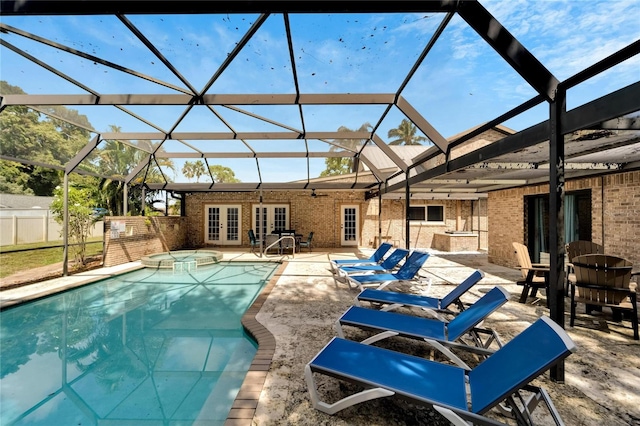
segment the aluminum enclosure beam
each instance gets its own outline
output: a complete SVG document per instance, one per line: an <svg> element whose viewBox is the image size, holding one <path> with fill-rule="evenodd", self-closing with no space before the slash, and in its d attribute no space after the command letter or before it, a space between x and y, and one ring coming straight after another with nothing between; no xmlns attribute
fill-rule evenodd
<svg viewBox="0 0 640 426"><path fill-rule="evenodd" d="M397 102L397 106L415 125L419 129L442 151L446 153L448 149L448 142L418 111L401 96L400 96Z"/></svg>
<svg viewBox="0 0 640 426"><path fill-rule="evenodd" d="M549 119L513 135L508 136L487 146L452 160L447 163L422 172L410 178L410 183L414 184L480 163L490 160L499 156L520 150L548 140L550 132L549 127ZM596 124L640 110L640 81L567 112L561 122L562 129L561 133L565 134L592 126ZM386 191L391 192L404 188L404 182L386 186Z"/></svg>
<svg viewBox="0 0 640 426"><path fill-rule="evenodd" d="M315 132L304 134L293 132L242 132L238 133L228 132L176 132L168 134L157 132L104 132L101 139L112 140L162 140L166 139L179 140L276 140L317 139L331 139L338 140L361 139L369 139L371 133L365 132Z"/></svg>
<svg viewBox="0 0 640 426"><path fill-rule="evenodd" d="M410 1L377 2L347 1L336 2L314 1L302 1L298 2L282 1L257 2L253 1L218 1L184 0L178 2L160 1L155 2L123 0L62 1L14 0L1 0L0 9L4 15L94 15L117 14L180 14L235 13L260 13L265 12L278 13L282 12L295 13L365 13L388 12L454 12L461 1L442 0L438 1L433 0L420 2Z"/></svg>
<svg viewBox="0 0 640 426"><path fill-rule="evenodd" d="M5 105L65 105L69 106L80 105L168 105L172 106L203 105L297 105L371 105L375 104L388 105L393 103L395 99L395 94L300 94L299 98L294 94L206 94L201 96L184 94L82 94L73 95L51 94L10 94L5 96Z"/></svg>
<svg viewBox="0 0 640 426"><path fill-rule="evenodd" d="M499 54L504 58L515 71L519 73L541 96L550 101L554 99L556 88L560 82L532 54L478 2L462 2L458 11L461 17Z"/></svg>

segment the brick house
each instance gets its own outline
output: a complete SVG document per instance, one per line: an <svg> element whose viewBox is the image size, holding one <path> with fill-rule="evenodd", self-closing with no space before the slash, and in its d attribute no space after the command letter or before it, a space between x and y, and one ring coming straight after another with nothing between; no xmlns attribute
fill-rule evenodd
<svg viewBox="0 0 640 426"><path fill-rule="evenodd" d="M589 240L604 246L604 252L624 258L636 265L640 265L640 188L640 170L602 175L581 179L567 180L566 187L565 205L568 201L568 196L572 196L577 216L577 239ZM533 185L488 193L488 215L489 241L488 254L490 262L506 266L515 267L516 263L511 242L522 242L533 251L534 258L538 257L540 251L544 252L544 247L536 249L536 235L544 237L544 233L536 232L536 211L549 195L549 185Z"/></svg>
<svg viewBox="0 0 640 426"><path fill-rule="evenodd" d="M409 227L409 247L452 251L487 250L490 262L511 267L516 266L512 245L514 241L527 244L536 262L548 249L548 183L520 185L481 192L448 192L444 181L437 179L430 183L414 185L410 188L411 203L408 222L404 191L383 194L380 198L370 197L362 190L263 190L262 198L264 228L267 234L274 229L292 229L306 237L310 231L314 232L313 246L320 248L357 247L375 247L380 243L379 236L397 246L406 247L407 223ZM206 247L249 247L248 229L260 230L258 215L261 195L259 191L245 192L200 192L186 193L183 199L186 215L182 217L134 218L112 218L126 222L131 235L121 234L121 238L136 240L136 248L120 260L134 260L145 254L172 249ZM566 241L574 239L590 240L604 246L606 251L640 264L638 245L640 218L640 171L607 170L581 178L567 179L565 203L571 205L573 234ZM452 150L452 159L513 134L511 130L502 126L495 126ZM434 147L401 146L392 148L402 158L412 160ZM386 156L376 154L374 147L365 154L380 170L393 169ZM443 162L440 156L424 162L423 169L435 168ZM314 179L310 182L350 180L352 175ZM361 162L358 180L367 179L368 168ZM124 239L111 241L111 246L124 244ZM230 219L233 223L231 233L226 233ZM145 226L138 222L151 219L152 223ZM462 135L454 135L450 140L456 139Z"/></svg>
<svg viewBox="0 0 640 426"><path fill-rule="evenodd" d="M314 247L330 248L356 246L374 247L379 244L378 237L405 248L407 218L404 192L384 195L381 200L375 197L368 199L363 191L332 191L328 190L313 192L309 189L302 191L263 190L262 197L266 234L275 229L293 229L305 236L314 231ZM487 195L475 192L462 193L434 192L433 188L414 185L411 189L409 232L409 248L432 248L448 251L488 249ZM249 244L247 233L249 229L260 231L258 216L260 201L260 192L195 192L184 196L188 230L187 243L188 247L217 246L245 246ZM452 150L452 159L495 141L515 132L503 126L495 126ZM365 147L364 153L378 170L395 170L394 164L375 147ZM436 147L414 146L393 146L393 150L401 159L409 161ZM310 185L318 181L337 181L353 179L353 175L341 175L336 177L312 179ZM358 180L367 179L368 167L360 162ZM233 223L232 238L226 238L225 232L217 232L225 229L230 219ZM439 159L425 163L425 167L437 166ZM449 139L456 139L462 135L456 135ZM215 230L210 223L215 223Z"/></svg>

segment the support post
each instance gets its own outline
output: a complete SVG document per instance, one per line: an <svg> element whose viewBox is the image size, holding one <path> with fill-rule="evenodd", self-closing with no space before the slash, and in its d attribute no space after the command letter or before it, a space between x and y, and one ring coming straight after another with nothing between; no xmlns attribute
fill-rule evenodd
<svg viewBox="0 0 640 426"><path fill-rule="evenodd" d="M381 223L382 203L382 196L381 185L379 185L378 192L378 242L381 243L382 237ZM374 243L374 249L378 249L376 248Z"/></svg>
<svg viewBox="0 0 640 426"><path fill-rule="evenodd" d="M409 213L410 201L411 193L410 195L409 171L407 171L405 180L406 184L405 191L405 232L405 242L406 240L405 248L410 251L410 217Z"/></svg>
<svg viewBox="0 0 640 426"><path fill-rule="evenodd" d="M146 187L143 183L141 190L141 216L145 216L146 214Z"/></svg>
<svg viewBox="0 0 640 426"><path fill-rule="evenodd" d="M68 198L69 186L68 174L66 171L64 175L63 186L64 186L63 193L64 191L63 198L63 276L68 276L68 244L69 222L69 202Z"/></svg>
<svg viewBox="0 0 640 426"><path fill-rule="evenodd" d="M565 174L564 136L562 132L562 122L566 113L566 90L561 87L557 87L554 100L550 104L550 131L549 156L550 165L549 186L549 235L550 259L549 290L547 296L549 300L550 318L563 328L565 320L564 309L564 292L565 270L564 266L565 254L564 210ZM557 382L564 382L564 361L561 361L549 370L551 379Z"/></svg>
<svg viewBox="0 0 640 426"><path fill-rule="evenodd" d="M125 181L124 185L123 196L123 211L122 215L125 216L127 215L128 209L128 185Z"/></svg>
<svg viewBox="0 0 640 426"><path fill-rule="evenodd" d="M256 227L256 232L259 232L258 238L260 242L259 253L260 253L259 257L262 257L263 253L264 240L266 236L266 233L264 227L264 223L263 200L263 195L262 188L260 188L259 203L258 225Z"/></svg>

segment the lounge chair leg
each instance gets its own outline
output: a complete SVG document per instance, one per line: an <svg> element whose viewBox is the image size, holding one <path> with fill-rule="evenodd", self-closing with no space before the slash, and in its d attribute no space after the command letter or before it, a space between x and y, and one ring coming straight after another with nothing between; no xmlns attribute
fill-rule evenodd
<svg viewBox="0 0 640 426"><path fill-rule="evenodd" d="M360 342L360 343L369 345L381 340L388 338L397 336L399 334L396 332L390 331L386 331L377 334L366 339Z"/></svg>
<svg viewBox="0 0 640 426"><path fill-rule="evenodd" d="M450 421L453 426L469 426L469 423L464 420L459 416L451 410L446 408L434 405L433 408L443 416L449 421Z"/></svg>
<svg viewBox="0 0 640 426"><path fill-rule="evenodd" d="M430 339L424 339L429 345L436 349L460 367L467 370L472 370L469 366L450 350L438 342L434 340Z"/></svg>
<svg viewBox="0 0 640 426"><path fill-rule="evenodd" d="M385 281L385 282L381 284L381 285L376 288L377 290L381 290L383 289L393 282L394 281Z"/></svg>
<svg viewBox="0 0 640 426"><path fill-rule="evenodd" d="M317 389L310 366L306 364L305 369L305 377L310 395L311 401L314 408L327 414L332 415L344 409L360 403L379 398L392 396L396 393L387 389L377 388L368 389L350 396L344 398L332 404L329 404L320 400L317 393Z"/></svg>
<svg viewBox="0 0 640 426"><path fill-rule="evenodd" d="M520 298L519 303L526 303L527 298L529 290L529 286L526 282L523 286L523 289Z"/></svg>

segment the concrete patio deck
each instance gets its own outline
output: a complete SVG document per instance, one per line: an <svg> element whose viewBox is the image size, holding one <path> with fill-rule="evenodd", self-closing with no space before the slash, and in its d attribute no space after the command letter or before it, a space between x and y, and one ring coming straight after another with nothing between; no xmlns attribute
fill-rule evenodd
<svg viewBox="0 0 640 426"><path fill-rule="evenodd" d="M364 257L370 255L371 250L336 249L332 253L317 251L282 258L284 263L261 296L245 315L243 322L260 343L259 351L225 425L404 425L408 424L443 425L448 423L435 411L395 398L375 400L344 410L331 417L312 408L303 374L304 365L336 334L332 324L351 303L358 292L333 279L328 258ZM609 315L599 317L580 315L574 327L566 329L579 349L565 361L566 379L564 384L551 382L548 373L533 382L548 390L555 405L567 425L625 425L640 424L640 344L633 340L629 321L613 323ZM485 321L484 326L495 329L504 341L508 341L542 315L549 315L543 299L539 303L526 305L516 302L522 288L514 284L521 272L488 263L486 253L434 253L428 260L422 272L432 280L430 289L425 285L404 286L401 290L438 296L446 294L475 269L484 270L486 277L467 294L466 299L471 303L494 285L501 285L511 293L510 301ZM54 284L62 288L65 282L74 285L134 267L136 263L109 270L92 271L72 277L59 278L53 283L41 283L0 292L0 302L26 300L35 289L38 293ZM331 401L350 394L356 387L323 377L320 381L320 394ZM380 344L424 357L430 354L420 342L396 338ZM229 250L225 254L225 260L260 260L251 253ZM535 418L543 425L552 424L550 417L542 406ZM365 338L368 333L348 328L347 338ZM490 416L508 423L508 419L491 411Z"/></svg>

